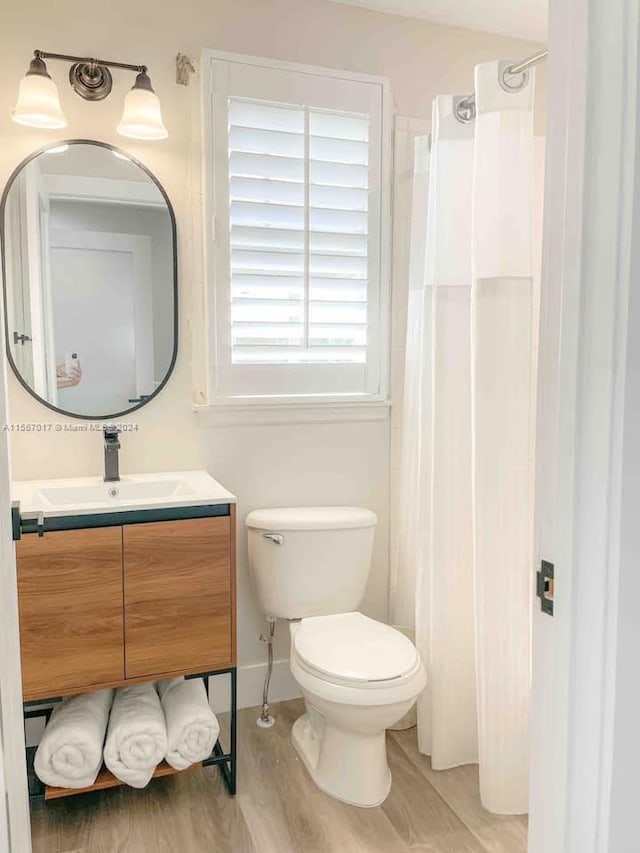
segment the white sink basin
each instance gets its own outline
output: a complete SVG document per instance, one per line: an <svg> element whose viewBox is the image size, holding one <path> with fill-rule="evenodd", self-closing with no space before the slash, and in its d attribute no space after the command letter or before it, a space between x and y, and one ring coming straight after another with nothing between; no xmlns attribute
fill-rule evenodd
<svg viewBox="0 0 640 853"><path fill-rule="evenodd" d="M105 482L100 478L85 478L13 482L12 487L12 499L20 501L20 511L24 517L42 513L47 516L96 513L129 510L194 506L235 502L235 497L225 489L205 471L187 471L155 474L126 475L116 482Z"/></svg>
<svg viewBox="0 0 640 853"><path fill-rule="evenodd" d="M78 485L43 487L38 490L38 496L49 504L56 506L73 506L79 504L107 501L111 503L141 499L163 499L170 498L180 491L183 483L178 480L143 482L122 482L104 483L93 485ZM190 494L188 488L186 492Z"/></svg>

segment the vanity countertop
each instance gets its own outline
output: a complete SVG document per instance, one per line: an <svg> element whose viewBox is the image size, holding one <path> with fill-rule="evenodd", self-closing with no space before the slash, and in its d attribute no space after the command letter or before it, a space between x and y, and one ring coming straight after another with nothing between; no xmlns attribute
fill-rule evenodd
<svg viewBox="0 0 640 853"><path fill-rule="evenodd" d="M20 515L24 518L36 517L42 513L46 518L73 515L83 515L151 509L228 504L236 503L236 497L227 490L204 470L144 474L122 475L119 481L105 482L102 477L92 477L21 481L13 481L11 488L12 501L20 502Z"/></svg>

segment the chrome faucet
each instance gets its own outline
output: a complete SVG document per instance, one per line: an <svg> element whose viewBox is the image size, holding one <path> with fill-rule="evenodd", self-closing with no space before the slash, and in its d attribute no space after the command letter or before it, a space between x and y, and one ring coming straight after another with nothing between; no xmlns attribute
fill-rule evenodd
<svg viewBox="0 0 640 853"><path fill-rule="evenodd" d="M104 451L105 467L104 482L116 482L120 480L119 471L119 462L118 453L121 446L118 438L120 430L112 426L104 426Z"/></svg>

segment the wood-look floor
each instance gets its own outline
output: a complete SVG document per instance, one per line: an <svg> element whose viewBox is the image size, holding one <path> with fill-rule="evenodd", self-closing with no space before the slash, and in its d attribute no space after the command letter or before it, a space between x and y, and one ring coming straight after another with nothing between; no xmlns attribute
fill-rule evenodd
<svg viewBox="0 0 640 853"><path fill-rule="evenodd" d="M255 726L257 708L239 712L239 755L238 794L234 799L227 794L216 766L153 781L149 787L139 792L125 787L35 805L32 813L33 853L269 853L459 853L526 853L527 819L520 817L495 817L480 807L476 767L465 767L434 773L429 760L417 751L415 730L388 734L388 751L393 780L391 793L381 808L361 809L342 804L321 793L308 776L289 739L290 726L302 711L301 700L275 704L276 727L266 731Z"/></svg>

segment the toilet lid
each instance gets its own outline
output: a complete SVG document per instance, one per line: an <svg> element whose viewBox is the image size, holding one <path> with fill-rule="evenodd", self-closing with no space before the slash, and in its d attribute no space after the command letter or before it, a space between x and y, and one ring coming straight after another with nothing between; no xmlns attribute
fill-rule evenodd
<svg viewBox="0 0 640 853"><path fill-rule="evenodd" d="M299 660L318 675L329 680L336 679L342 682L362 683L388 681L399 678L414 670L419 661L417 649L409 639L392 627L369 618L358 612L344 614L303 618L295 635L294 647Z"/></svg>

